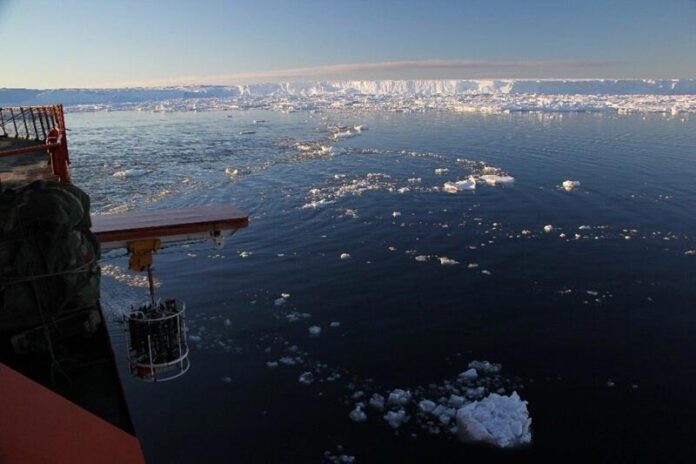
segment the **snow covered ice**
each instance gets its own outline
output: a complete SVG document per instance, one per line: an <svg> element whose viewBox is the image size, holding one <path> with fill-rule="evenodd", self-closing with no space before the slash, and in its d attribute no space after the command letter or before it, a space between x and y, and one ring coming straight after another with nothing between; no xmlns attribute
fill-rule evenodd
<svg viewBox="0 0 696 464"><path fill-rule="evenodd" d="M566 180L562 182L562 187L565 191L569 192L573 190L581 185L579 181L567 180Z"/></svg>
<svg viewBox="0 0 696 464"><path fill-rule="evenodd" d="M36 105L46 101L63 101L69 111L140 110L163 112L180 111L233 110L251 106L258 108L287 112L300 108L316 110L321 108L360 111L379 109L390 111L411 112L434 111L505 113L521 111L548 112L590 111L623 114L646 112L676 115L683 113L696 113L696 79L545 79L541 80L519 79L493 79L465 80L438 80L361 80L286 82L222 86L187 86L141 89L134 88L102 89L98 92L81 89L25 90L22 96L27 104L31 104L30 92L35 92ZM335 127L331 138L338 139L359 135L365 128L360 125ZM0 100L12 101L13 89L0 89ZM252 134L253 130L242 130L243 134Z"/></svg>
<svg viewBox="0 0 696 464"><path fill-rule="evenodd" d="M443 186L443 191L450 193L457 193L461 191L470 190L476 190L476 181L474 177L470 176L469 178L464 180L453 182L445 182Z"/></svg>
<svg viewBox="0 0 696 464"><path fill-rule="evenodd" d="M149 171L142 169L137 169L133 168L115 172L112 176L118 178L123 178L140 177L145 175L149 173Z"/></svg>
<svg viewBox="0 0 696 464"><path fill-rule="evenodd" d="M479 179L483 181L487 184L492 186L501 185L512 185L515 181L514 177L510 176L506 176L491 174L480 175Z"/></svg>
<svg viewBox="0 0 696 464"><path fill-rule="evenodd" d="M456 418L458 429L462 439L466 441L482 442L501 447L512 447L529 444L532 440L531 425L526 402L521 400L516 391L509 396L504 396L494 393L481 400L473 402L464 406L457 411Z"/></svg>

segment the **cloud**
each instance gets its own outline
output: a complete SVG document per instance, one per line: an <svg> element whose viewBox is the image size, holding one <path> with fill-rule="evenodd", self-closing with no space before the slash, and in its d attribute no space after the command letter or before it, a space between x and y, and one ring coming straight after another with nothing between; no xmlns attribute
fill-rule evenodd
<svg viewBox="0 0 696 464"><path fill-rule="evenodd" d="M254 82L267 82L283 80L318 79L348 79L359 78L368 79L391 78L464 78L499 77L503 75L507 77L539 77L538 72L554 72L563 74L569 71L591 68L604 68L613 66L618 62L605 60L562 60L556 61L536 60L503 61L483 60L412 60L346 64L340 64L251 72L243 72L230 74L206 76L189 76L133 82L124 82L108 85L116 87L129 86L154 86L177 85L214 84L227 85Z"/></svg>

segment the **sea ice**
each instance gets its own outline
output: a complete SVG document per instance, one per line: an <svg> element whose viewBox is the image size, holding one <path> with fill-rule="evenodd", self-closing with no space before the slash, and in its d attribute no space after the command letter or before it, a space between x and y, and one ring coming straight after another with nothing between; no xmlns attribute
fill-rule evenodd
<svg viewBox="0 0 696 464"><path fill-rule="evenodd" d="M310 336L315 337L319 336L320 335L322 330L321 327L317 326L310 326L308 330Z"/></svg>
<svg viewBox="0 0 696 464"><path fill-rule="evenodd" d="M366 413L363 411L361 406L360 405L356 405L354 409L349 413L349 416L351 420L357 423L360 423L366 421L367 417Z"/></svg>
<svg viewBox="0 0 696 464"><path fill-rule="evenodd" d="M487 361L481 361L475 360L468 363L468 367L476 369L479 372L483 372L489 374L494 374L499 372L501 368L500 364L494 364Z"/></svg>
<svg viewBox="0 0 696 464"><path fill-rule="evenodd" d="M388 411L384 418L389 424L392 428L397 429L401 426L403 422L405 422L408 418L404 409L400 409L397 411Z"/></svg>
<svg viewBox="0 0 696 464"><path fill-rule="evenodd" d="M562 187L564 190L569 192L573 190L581 185L579 181L567 180L566 180L562 182Z"/></svg>
<svg viewBox="0 0 696 464"><path fill-rule="evenodd" d="M449 193L457 193L461 191L470 190L476 190L476 180L472 175L468 179L455 182L445 182L443 186L443 191Z"/></svg>
<svg viewBox="0 0 696 464"><path fill-rule="evenodd" d="M300 375L298 379L301 384L308 385L314 382L314 376L312 372L305 372Z"/></svg>
<svg viewBox="0 0 696 464"><path fill-rule="evenodd" d="M426 400L421 400L418 405L418 406L420 410L421 411L425 413L429 413L436 407L436 403L430 400L424 399Z"/></svg>
<svg viewBox="0 0 696 464"><path fill-rule="evenodd" d="M514 177L510 176L506 176L490 174L486 174L479 177L479 179L483 181L487 184L492 186L501 185L512 185L515 181Z"/></svg>
<svg viewBox="0 0 696 464"><path fill-rule="evenodd" d="M343 260L349 260L351 257L351 255L347 253L343 253L340 255L340 259Z"/></svg>
<svg viewBox="0 0 696 464"><path fill-rule="evenodd" d="M340 327L341 323L337 321L332 321L334 322L330 322L330 327L332 328L336 328Z"/></svg>
<svg viewBox="0 0 696 464"><path fill-rule="evenodd" d="M448 173L448 168L436 168L434 172L435 172L436 175L443 175Z"/></svg>
<svg viewBox="0 0 696 464"><path fill-rule="evenodd" d="M494 393L479 401L473 402L464 406L457 411L456 418L459 431L463 440L488 443L500 447L512 447L529 444L532 438L530 427L531 423L527 408L527 403L521 400L516 391L509 396L504 396Z"/></svg>
<svg viewBox="0 0 696 464"><path fill-rule="evenodd" d="M239 174L239 169L229 167L225 169L225 173L231 177L236 176Z"/></svg>
<svg viewBox="0 0 696 464"><path fill-rule="evenodd" d="M118 171L113 174L113 177L122 178L134 177L138 177L143 176L149 173L149 171L142 169L128 169L126 170Z"/></svg>
<svg viewBox="0 0 696 464"><path fill-rule="evenodd" d="M553 226L551 225L545 225L544 227L544 231L547 233L549 233L553 231Z"/></svg>
<svg viewBox="0 0 696 464"><path fill-rule="evenodd" d="M478 378L478 374L475 368L471 368L459 374L459 378L467 380L475 380Z"/></svg>
<svg viewBox="0 0 696 464"><path fill-rule="evenodd" d="M439 257L440 264L443 265L452 266L450 265L455 265L459 264L459 262L453 259L446 257Z"/></svg>
<svg viewBox="0 0 696 464"><path fill-rule="evenodd" d="M374 393L371 397L369 401L369 405L374 408L380 411L384 409L385 403L385 397L377 393Z"/></svg>
<svg viewBox="0 0 696 464"><path fill-rule="evenodd" d="M389 393L387 403L390 405L403 406L407 404L411 399L411 392L408 390L399 389L395 389Z"/></svg>

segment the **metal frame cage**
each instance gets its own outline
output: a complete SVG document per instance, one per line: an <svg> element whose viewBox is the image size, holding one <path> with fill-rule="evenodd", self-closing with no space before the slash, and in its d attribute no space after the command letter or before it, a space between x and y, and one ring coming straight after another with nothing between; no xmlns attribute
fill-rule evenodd
<svg viewBox="0 0 696 464"><path fill-rule="evenodd" d="M124 317L128 337L129 359L131 373L137 378L151 382L160 382L174 379L186 373L190 366L188 345L186 340L185 311L185 304L173 299L167 299L163 303L159 301L154 304L148 303L137 308L133 308Z"/></svg>

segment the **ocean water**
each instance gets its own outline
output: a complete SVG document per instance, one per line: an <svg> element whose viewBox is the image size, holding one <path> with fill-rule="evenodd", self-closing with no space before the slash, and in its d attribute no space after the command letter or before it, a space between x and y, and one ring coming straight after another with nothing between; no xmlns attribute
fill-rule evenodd
<svg viewBox="0 0 696 464"><path fill-rule="evenodd" d="M109 112L67 115L74 182L91 194L93 213L102 214L231 202L250 213L250 225L229 238L223 251L206 242L167 247L155 259L158 296L174 296L187 302L192 369L180 379L160 384L146 384L128 376L122 326L110 323L131 413L149 463L207 462L330 462L343 454L361 462L519 462L553 457L564 461L617 462L687 461L695 455L696 399L692 394L696 371L696 146L696 121L688 116L527 113L494 115L441 113L321 112L222 111L195 113ZM456 378L474 359L499 363L503 369L480 382L486 391L517 392L528 404L533 438L530 446L512 450L463 443L436 419L416 414L415 402L405 408L410 420L394 430L377 410L366 404L367 421L357 423L348 418L356 403L398 388L411 391L416 399L447 397ZM123 250L104 254L102 286L113 313L147 297L143 277L129 273ZM478 185L475 190L452 194L441 191L442 184L482 173L485 166L515 178L514 185ZM349 138L329 139L336 126L356 127ZM570 193L559 187L566 178L581 184ZM310 142L327 147L323 152L297 149ZM309 386L298 381L304 371L314 374ZM309 336L311 326L322 327L319 336ZM459 264L440 264L444 256Z"/></svg>

